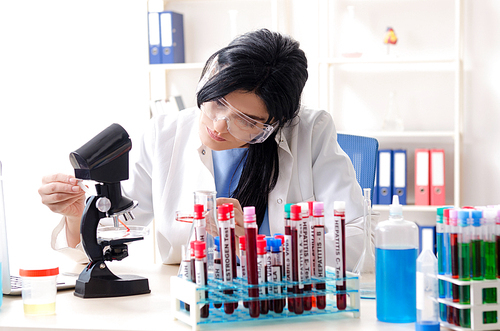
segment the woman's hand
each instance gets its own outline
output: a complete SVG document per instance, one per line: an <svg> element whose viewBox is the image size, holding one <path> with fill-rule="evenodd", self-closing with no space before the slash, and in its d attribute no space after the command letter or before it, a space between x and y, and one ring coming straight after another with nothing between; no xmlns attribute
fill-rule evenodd
<svg viewBox="0 0 500 331"><path fill-rule="evenodd" d="M74 176L62 174L54 174L52 175L44 176L42 179L42 184L38 191L42 199L42 203L46 205L50 210L61 215L71 217L81 217L84 209L85 195L84 191L77 185L77 181Z"/></svg>
<svg viewBox="0 0 500 331"><path fill-rule="evenodd" d="M42 177L42 184L38 191L42 199L42 203L48 207L51 211L65 216L65 220L67 226L66 230L68 243L71 247L75 247L80 240L80 221L85 205L85 192L77 185L77 181L74 176L62 174L55 174Z"/></svg>
<svg viewBox="0 0 500 331"><path fill-rule="evenodd" d="M243 212L242 208L238 200L237 199L229 198L217 198L217 206L221 206L220 205L232 203L233 205L234 214L235 222L235 235L237 238L245 235L244 225Z"/></svg>

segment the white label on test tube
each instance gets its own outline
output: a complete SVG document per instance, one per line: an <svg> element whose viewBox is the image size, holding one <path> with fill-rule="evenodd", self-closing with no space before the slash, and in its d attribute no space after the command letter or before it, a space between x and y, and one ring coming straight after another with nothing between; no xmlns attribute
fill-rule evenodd
<svg viewBox="0 0 500 331"><path fill-rule="evenodd" d="M199 286L205 286L206 283L204 269L205 271L205 263L204 261L200 259L196 259L195 261L196 279L196 284ZM200 291L199 296L200 294L200 299L205 299L205 291Z"/></svg>

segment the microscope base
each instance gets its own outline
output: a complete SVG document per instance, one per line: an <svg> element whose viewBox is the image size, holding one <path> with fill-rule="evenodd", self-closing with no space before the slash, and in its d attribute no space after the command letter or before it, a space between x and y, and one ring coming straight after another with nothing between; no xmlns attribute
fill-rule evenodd
<svg viewBox="0 0 500 331"><path fill-rule="evenodd" d="M82 271L76 283L74 295L83 298L91 298L114 297L136 295L151 293L150 292L148 279L140 276L128 275L122 275L119 277L112 273L103 262L99 263L96 263ZM103 270L100 266L104 266Z"/></svg>

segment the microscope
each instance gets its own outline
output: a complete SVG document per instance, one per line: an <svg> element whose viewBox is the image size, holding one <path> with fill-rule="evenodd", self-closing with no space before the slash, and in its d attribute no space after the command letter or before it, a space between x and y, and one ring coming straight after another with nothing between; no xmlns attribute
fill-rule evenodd
<svg viewBox="0 0 500 331"><path fill-rule="evenodd" d="M82 216L80 229L82 245L89 259L89 263L81 273L76 283L74 295L84 298L92 298L126 296L150 293L148 279L139 276L127 275L119 277L112 273L106 265L106 261L119 261L128 256L128 243L145 238L137 237L110 239L103 239L98 237L98 228L100 220L104 218L112 218L116 227L118 223L118 217L122 216L127 221L133 219L132 209L139 203L121 195L121 181L129 179L129 161L128 154L132 146L128 133L119 124L112 124L74 152L70 153L70 161L74 169L76 178L82 180L91 180L97 182L95 186L97 194L87 198L85 208Z"/></svg>

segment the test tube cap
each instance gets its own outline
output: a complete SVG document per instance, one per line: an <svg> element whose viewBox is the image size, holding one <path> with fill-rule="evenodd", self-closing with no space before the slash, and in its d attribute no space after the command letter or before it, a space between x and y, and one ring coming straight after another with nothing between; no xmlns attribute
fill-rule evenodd
<svg viewBox="0 0 500 331"><path fill-rule="evenodd" d="M194 247L195 257L198 258L202 258L206 257L206 243L202 241L194 241Z"/></svg>
<svg viewBox="0 0 500 331"><path fill-rule="evenodd" d="M257 254L260 255L266 254L267 250L266 247L267 245L266 240L257 240Z"/></svg>
<svg viewBox="0 0 500 331"><path fill-rule="evenodd" d="M245 223L249 223L256 222L255 207L253 206L248 206L243 208L244 214L244 221Z"/></svg>
<svg viewBox="0 0 500 331"><path fill-rule="evenodd" d="M274 238L281 240L281 244L283 245L285 240L285 236L282 234L275 234Z"/></svg>
<svg viewBox="0 0 500 331"><path fill-rule="evenodd" d="M345 201L334 201L334 210L341 211L345 211Z"/></svg>
<svg viewBox="0 0 500 331"><path fill-rule="evenodd" d="M194 207L194 219L202 219L203 217L204 210L204 206L201 204L195 204Z"/></svg>
<svg viewBox="0 0 500 331"><path fill-rule="evenodd" d="M281 251L282 241L280 238L273 238L271 241L271 251L274 252L279 252Z"/></svg>
<svg viewBox="0 0 500 331"><path fill-rule="evenodd" d="M299 205L292 205L290 211L290 219L293 220L300 220L302 219L301 214L301 206Z"/></svg>
<svg viewBox="0 0 500 331"><path fill-rule="evenodd" d="M224 204L225 205L222 205L218 206L217 211L218 209L218 220L221 221L228 221L230 217L229 210L228 206Z"/></svg>
<svg viewBox="0 0 500 331"><path fill-rule="evenodd" d="M297 204L301 207L302 216L303 218L307 218L309 215L309 204L306 202L302 202Z"/></svg>
<svg viewBox="0 0 500 331"><path fill-rule="evenodd" d="M314 202L313 207L313 216L317 217L324 216L324 203L322 202Z"/></svg>
<svg viewBox="0 0 500 331"><path fill-rule="evenodd" d="M240 236L239 239L239 246L240 250L246 250L246 237L244 236Z"/></svg>

